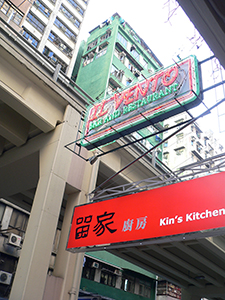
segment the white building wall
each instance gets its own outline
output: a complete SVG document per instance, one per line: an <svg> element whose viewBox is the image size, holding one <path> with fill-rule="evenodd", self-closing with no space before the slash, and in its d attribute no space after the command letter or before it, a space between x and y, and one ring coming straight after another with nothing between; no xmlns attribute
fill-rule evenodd
<svg viewBox="0 0 225 300"><path fill-rule="evenodd" d="M67 69L64 71L69 78L72 74L73 69L79 46L78 42L78 38L87 7L88 3L82 0L74 0L78 6L76 9L69 1L56 0L56 1L43 0L39 0L51 13L49 17L45 16L38 8L35 2L34 3L30 10L35 17L43 24L45 25L45 29L43 33L37 30L29 21L25 19L23 23L23 29L31 34L38 42L37 48L42 54L46 46L52 51L67 65ZM65 55L60 48L56 49L55 45L51 42L49 42L48 38L51 31L53 31L61 40L61 42L70 47L72 51L69 55ZM54 25L55 19L58 17L63 24L73 33L75 34L76 38L69 38L64 32ZM69 11L73 17L70 19L65 16L60 9L62 3L65 8ZM75 20L79 20L80 24L79 28L74 25ZM84 11L83 16L79 11L79 7ZM51 61L57 65L57 61Z"/></svg>
<svg viewBox="0 0 225 300"><path fill-rule="evenodd" d="M178 170L182 166L184 166L215 155L221 153L222 153L223 148L214 137L211 131L204 132L202 128L199 127L197 123L195 123L190 125L180 132L179 132L172 137L163 144L163 161L168 167L174 171ZM177 124L177 127L171 130L166 131L163 137L164 139L176 131L180 127L179 122L183 122L189 120L190 118L186 113L182 113L164 121L164 126L169 128Z"/></svg>

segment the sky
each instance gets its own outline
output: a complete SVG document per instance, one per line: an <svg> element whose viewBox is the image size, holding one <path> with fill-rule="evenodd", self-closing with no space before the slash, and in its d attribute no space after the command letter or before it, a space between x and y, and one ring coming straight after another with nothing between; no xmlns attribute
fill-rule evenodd
<svg viewBox="0 0 225 300"><path fill-rule="evenodd" d="M212 53L189 19L175 0L108 0L90 0L82 26L80 39L87 40L90 31L112 16L116 12L121 16L146 43L165 67L169 66L180 59L184 59L190 55L196 55L198 60L201 61L211 56ZM225 146L225 122L222 122L222 114L225 113L225 104L219 111L220 118L218 118L217 108L208 116L198 121L203 130L212 129L218 138L222 139ZM207 87L217 82L221 79L221 71L224 79L225 73L218 67L218 63L216 60L207 64L204 69L203 88ZM225 97L224 87L205 95L204 101L208 107L214 104L217 98ZM205 106L200 103L199 107L191 111L195 117L205 110ZM219 134L222 130L224 134Z"/></svg>
<svg viewBox="0 0 225 300"><path fill-rule="evenodd" d="M90 31L117 12L136 32L146 43L165 66L175 63L172 59L176 54L179 54L185 58L186 52L192 48L193 52L195 47L192 42L197 39L196 32L193 26L185 14L180 7L174 11L177 5L174 0L125 0L115 0L111 1L103 0L90 0L83 24L82 25L82 37L87 38L89 30ZM191 43L189 39L194 38ZM185 47L187 51L183 51Z"/></svg>

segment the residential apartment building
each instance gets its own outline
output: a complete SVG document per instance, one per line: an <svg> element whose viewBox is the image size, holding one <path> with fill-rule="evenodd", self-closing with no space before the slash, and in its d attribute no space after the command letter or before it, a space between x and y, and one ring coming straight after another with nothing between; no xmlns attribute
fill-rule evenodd
<svg viewBox="0 0 225 300"><path fill-rule="evenodd" d="M0 17L2 18L16 30L20 32L23 37L35 48L46 56L53 65L60 67L60 70L70 77L73 69L78 49L77 43L80 30L88 4L88 0L68 0L64 1L60 0L31 0L22 1L14 0L12 1L0 0Z"/></svg>
<svg viewBox="0 0 225 300"><path fill-rule="evenodd" d="M131 86L139 81L143 80L162 67L161 63L147 45L128 23L116 13L112 17L95 28L91 31L84 50L83 55L78 74L73 74L76 78L76 83L79 85L96 100L102 99L112 95L115 91L122 90L127 87ZM90 77L90 81L86 79Z"/></svg>
<svg viewBox="0 0 225 300"><path fill-rule="evenodd" d="M181 131L176 134L175 135L163 143L163 162L170 168L174 171L178 170L182 166L191 164L214 156L223 152L223 147L214 136L212 131L205 131L195 122ZM183 113L168 119L164 123L164 128L169 128L173 126L177 126L173 130L169 130L163 133L163 137L165 138L170 135L182 126L181 124L186 121L190 119L187 113Z"/></svg>

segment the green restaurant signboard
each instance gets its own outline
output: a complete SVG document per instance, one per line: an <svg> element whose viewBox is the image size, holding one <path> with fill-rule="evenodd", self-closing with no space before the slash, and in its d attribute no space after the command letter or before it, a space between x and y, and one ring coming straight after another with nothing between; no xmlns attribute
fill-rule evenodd
<svg viewBox="0 0 225 300"><path fill-rule="evenodd" d="M195 56L191 56L171 66L158 71L146 79L122 91L89 107L86 114L82 145L88 149L93 149L97 147L102 146L119 138L133 132L150 125L156 123L197 105L201 102L198 63Z"/></svg>

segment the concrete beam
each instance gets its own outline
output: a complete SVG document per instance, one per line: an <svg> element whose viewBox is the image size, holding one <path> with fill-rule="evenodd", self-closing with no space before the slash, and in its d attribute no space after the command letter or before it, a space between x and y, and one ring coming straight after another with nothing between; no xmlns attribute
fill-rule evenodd
<svg viewBox="0 0 225 300"><path fill-rule="evenodd" d="M2 155L4 147L6 140L6 139L1 136L0 137L0 157Z"/></svg>
<svg viewBox="0 0 225 300"><path fill-rule="evenodd" d="M39 92L31 87L27 88L24 95L22 96L18 94L9 87L4 83L0 81L0 88L1 100L13 109L23 116L37 127L44 132L48 132L54 129L56 125L57 121L61 121L63 112L58 110L56 105L54 108L54 103L49 101L46 94L46 98L40 96Z"/></svg>
<svg viewBox="0 0 225 300"><path fill-rule="evenodd" d="M15 111L8 106L4 104L0 104L0 135L11 142L13 144L17 146L21 146L22 145L26 142L28 135L30 126L30 122L28 121Z"/></svg>

